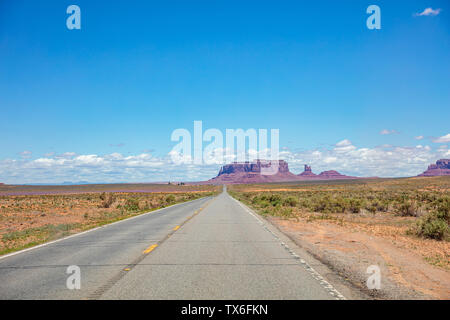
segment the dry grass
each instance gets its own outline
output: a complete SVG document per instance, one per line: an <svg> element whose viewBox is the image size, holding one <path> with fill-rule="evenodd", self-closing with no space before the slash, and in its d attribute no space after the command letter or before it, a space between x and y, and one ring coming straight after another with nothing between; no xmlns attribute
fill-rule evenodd
<svg viewBox="0 0 450 320"><path fill-rule="evenodd" d="M378 213L406 217L413 217L417 218L414 225L410 225L409 233L439 240L448 240L449 236L450 206L450 177L439 177L435 178L412 178L408 179L358 180L348 181L311 183L307 184L303 183L284 185L276 185L272 184L252 186L248 185L230 186L230 192L243 201L258 209L261 214L291 218L303 213L317 213L309 219L330 219L332 214L342 214L340 218L347 214L357 214L367 216L374 215ZM404 219L405 223L410 224L410 220Z"/></svg>
<svg viewBox="0 0 450 320"><path fill-rule="evenodd" d="M394 237L400 235L418 247L423 243L424 248L429 248L432 255L427 255L426 249L422 252L430 263L449 268L448 252L443 252L449 249L450 195L450 177L386 179L320 182L304 183L253 185L234 185L229 187L230 193L237 198L255 209L261 214L296 221L304 220L308 222L321 221L325 220L329 222L385 237ZM447 244L435 247L439 249L436 253L432 244L436 239Z"/></svg>

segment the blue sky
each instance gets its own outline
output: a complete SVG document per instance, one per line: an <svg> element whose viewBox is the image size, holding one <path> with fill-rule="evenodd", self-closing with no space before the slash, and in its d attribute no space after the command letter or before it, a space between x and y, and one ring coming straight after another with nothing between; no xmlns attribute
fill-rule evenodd
<svg viewBox="0 0 450 320"><path fill-rule="evenodd" d="M204 128L255 128L280 128L280 143L293 170L299 172L302 163L312 162L313 169L338 169L348 174L399 176L416 174L440 157L449 157L450 81L450 5L448 1L194 1L35 1L0 1L0 182L13 183L77 181L103 182L164 180L169 179L192 180L208 178L221 166L179 168L168 163L167 154L175 144L170 139L171 132L178 128L193 129L193 120L202 120ZM68 30L66 9L71 3L81 7L81 30ZM381 8L381 30L368 30L366 8L374 3ZM346 154L337 151L340 143L352 146ZM417 16L427 8L433 8L438 14ZM396 160L405 162L393 170Z"/></svg>

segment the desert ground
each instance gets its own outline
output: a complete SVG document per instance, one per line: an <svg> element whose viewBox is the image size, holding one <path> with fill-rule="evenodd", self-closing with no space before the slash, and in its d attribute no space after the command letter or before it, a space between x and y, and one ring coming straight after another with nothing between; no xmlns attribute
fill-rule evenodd
<svg viewBox="0 0 450 320"><path fill-rule="evenodd" d="M178 203L196 199L217 193L221 187L208 186L148 184L111 184L107 185L50 186L0 185L0 255L15 251L53 240L102 225Z"/></svg>
<svg viewBox="0 0 450 320"><path fill-rule="evenodd" d="M450 299L450 237L449 232L450 212L450 177L431 177L392 179L376 179L337 181L297 182L293 183L249 185L229 185L230 194L245 203L297 243L331 268L352 284L375 298L386 299ZM381 271L381 290L368 290L366 285L367 269L370 265L378 265Z"/></svg>

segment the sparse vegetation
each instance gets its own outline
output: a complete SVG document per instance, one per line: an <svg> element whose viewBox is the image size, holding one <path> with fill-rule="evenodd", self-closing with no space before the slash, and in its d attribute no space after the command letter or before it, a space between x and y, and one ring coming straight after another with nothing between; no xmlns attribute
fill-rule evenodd
<svg viewBox="0 0 450 320"><path fill-rule="evenodd" d="M439 240L445 239L449 237L450 207L450 197L445 197L437 199L436 207L435 211L429 212L420 219L413 228L409 230L409 232L427 238Z"/></svg>
<svg viewBox="0 0 450 320"><path fill-rule="evenodd" d="M258 185L239 185L230 187L230 193L244 202L251 205L262 214L285 217L292 217L306 213L310 215L315 214L323 219L329 219L332 214L353 214L366 215L385 214L407 218L414 217L418 219L414 226L409 230L409 234L437 240L446 239L449 232L450 217L449 219L450 198L449 194L450 180L447 176L432 179L426 178L346 181L338 182L302 183L278 185L274 184ZM286 208L291 208L287 214Z"/></svg>
<svg viewBox="0 0 450 320"><path fill-rule="evenodd" d="M220 187L208 186L171 186L174 192L155 192L151 193L137 192L109 192L103 191L99 193L60 194L40 195L0 195L0 254L3 254L59 238L71 234L116 221L173 204L196 199L202 197L212 195L220 191ZM92 186L90 191L95 190L96 186ZM108 188L101 186L100 190ZM33 187L37 189L41 187Z"/></svg>

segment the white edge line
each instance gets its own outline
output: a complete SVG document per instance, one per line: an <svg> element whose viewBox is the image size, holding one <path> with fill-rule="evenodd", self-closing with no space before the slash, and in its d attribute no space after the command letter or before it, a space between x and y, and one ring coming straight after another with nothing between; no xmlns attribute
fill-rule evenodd
<svg viewBox="0 0 450 320"><path fill-rule="evenodd" d="M55 243L59 242L78 236L94 231L99 229L104 228L123 222L151 214L167 209L184 204L195 201L199 200L204 199L211 196L207 196L205 197L196 199L184 202L179 203L162 208L140 214L127 218L114 222L97 227L78 233L62 238L48 242L43 243L35 246L0 256L0 260L20 254L49 245Z"/></svg>
<svg viewBox="0 0 450 320"><path fill-rule="evenodd" d="M300 260L300 263L306 266L305 269L310 270L311 276L316 279L323 288L327 290L332 296L336 295L340 300L346 300L345 296L341 293L331 284L323 278L323 276L312 267L303 259ZM238 200L231 196L230 197L234 200L248 213L251 215L273 235L276 236L283 246L287 248L289 251L293 251L288 246L277 237L255 213L253 213L253 210Z"/></svg>

